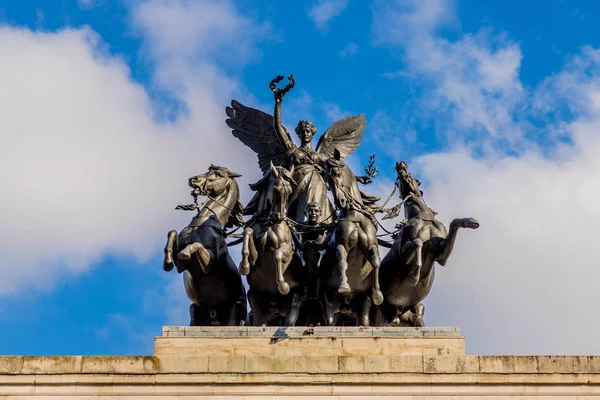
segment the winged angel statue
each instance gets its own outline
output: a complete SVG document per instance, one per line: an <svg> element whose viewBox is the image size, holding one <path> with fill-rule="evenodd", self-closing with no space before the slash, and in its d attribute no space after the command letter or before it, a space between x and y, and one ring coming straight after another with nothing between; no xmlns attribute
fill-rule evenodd
<svg viewBox="0 0 600 400"><path fill-rule="evenodd" d="M334 208L327 196L327 185L323 177L327 159L334 156L334 150L338 151L341 157L346 157L358 148L362 137L363 130L366 124L364 114L344 118L332 124L319 139L316 149L312 149L312 141L317 129L310 121L300 120L295 130L302 144L298 147L294 144L289 134L282 124L281 109L284 97L295 85L293 75L288 76L289 82L284 88L278 88L277 84L285 78L280 75L271 81L270 87L274 94L275 103L274 116L246 106L234 100L226 110L228 118L226 122L233 134L257 154L259 165L264 174L270 169L270 163L291 170L293 165L293 176L296 186L289 200L288 218L298 222L306 222L312 208L319 207L318 220L310 223L324 224L333 222ZM369 178L360 176L356 179L362 183L370 183Z"/></svg>

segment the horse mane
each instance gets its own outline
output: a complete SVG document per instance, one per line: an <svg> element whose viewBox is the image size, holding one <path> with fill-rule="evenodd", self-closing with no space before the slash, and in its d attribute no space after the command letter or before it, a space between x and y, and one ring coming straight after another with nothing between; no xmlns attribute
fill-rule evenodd
<svg viewBox="0 0 600 400"><path fill-rule="evenodd" d="M381 198L377 196L372 196L365 193L361 190L359 188L359 193L360 193L363 204L365 206L372 212L374 212L379 211L381 207L376 203L381 200Z"/></svg>
<svg viewBox="0 0 600 400"><path fill-rule="evenodd" d="M230 185L231 185L227 199L228 200L232 197L236 198L235 205L231 208L231 213L227 222L226 228L231 228L237 226L244 226L243 214L244 208L242 204L239 200L239 192L240 194L239 186L236 180L232 178Z"/></svg>
<svg viewBox="0 0 600 400"><path fill-rule="evenodd" d="M243 218L243 206L239 200L240 194L239 186L235 178L241 177L241 175L234 172L225 167L212 164L209 167L209 171L219 171L227 176L230 180L226 198L222 201L229 207L227 210L230 212L229 217L225 225L226 228L231 228L237 226L243 226L244 223ZM228 204L234 204L231 206Z"/></svg>
<svg viewBox="0 0 600 400"><path fill-rule="evenodd" d="M376 204L380 199L380 197L374 196L369 195L365 193L359 188L358 183L354 174L348 166L343 161L335 159L328 159L327 162L330 165L337 168L341 168L347 174L352 177L352 181L351 194L355 199L359 201L369 210L373 212L377 211L380 207Z"/></svg>
<svg viewBox="0 0 600 400"><path fill-rule="evenodd" d="M268 169L260 180L253 184L249 184L250 189L255 192L256 192L252 198L243 210L243 215L253 215L258 212L258 205L259 201L262 191L267 184L269 180L271 172Z"/></svg>
<svg viewBox="0 0 600 400"><path fill-rule="evenodd" d="M259 212L258 207L260 198L264 190L267 186L269 182L272 172L270 168L264 173L263 177L253 184L248 185L252 191L256 192L252 198L243 210L243 215L251 216ZM277 166L278 170L287 181L294 185L296 184L292 176L288 170L283 167Z"/></svg>
<svg viewBox="0 0 600 400"><path fill-rule="evenodd" d="M401 161L396 163L396 168L398 179L401 183L399 189L402 191L403 188L407 188L410 193L418 197L423 197L423 192L420 187L421 183L418 179L412 176L408 170L408 166L405 161ZM401 170L405 170L407 177L401 180L399 175ZM402 194L405 196L409 194Z"/></svg>

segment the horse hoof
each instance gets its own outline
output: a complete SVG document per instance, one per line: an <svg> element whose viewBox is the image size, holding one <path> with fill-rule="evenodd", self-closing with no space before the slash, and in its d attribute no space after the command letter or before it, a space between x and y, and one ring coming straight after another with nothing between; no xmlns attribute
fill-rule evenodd
<svg viewBox="0 0 600 400"><path fill-rule="evenodd" d="M239 268L238 271L240 275L245 276L249 274L249 268Z"/></svg>
<svg viewBox="0 0 600 400"><path fill-rule="evenodd" d="M382 292L379 290L374 290L372 294L372 296L373 304L377 305L377 306L382 304L384 299L383 296Z"/></svg>
<svg viewBox="0 0 600 400"><path fill-rule="evenodd" d="M369 317L367 316L363 316L361 322L361 326L366 327L368 327L370 324Z"/></svg>
<svg viewBox="0 0 600 400"><path fill-rule="evenodd" d="M279 292L283 295L287 295L290 291L290 288L288 283L284 281L278 283L278 288Z"/></svg>
<svg viewBox="0 0 600 400"><path fill-rule="evenodd" d="M417 318L414 323L414 326L417 327L425 327L424 322L422 318Z"/></svg>
<svg viewBox="0 0 600 400"><path fill-rule="evenodd" d="M181 260L189 260L191 259L191 255L190 253L185 251L185 249L178 253L178 258Z"/></svg>
<svg viewBox="0 0 600 400"><path fill-rule="evenodd" d="M473 218L468 218L464 223L464 227L472 229L477 229L480 225L478 221Z"/></svg>
<svg viewBox="0 0 600 400"><path fill-rule="evenodd" d="M351 291L351 289L348 283L342 283L339 285L338 292L343 294L350 293Z"/></svg>
<svg viewBox="0 0 600 400"><path fill-rule="evenodd" d="M241 262L243 263L239 266L238 271L240 275L245 276L249 274L250 267L248 262Z"/></svg>
<svg viewBox="0 0 600 400"><path fill-rule="evenodd" d="M168 262L166 260L163 264L163 270L167 272L170 272L174 267L175 266L173 262L172 261Z"/></svg>

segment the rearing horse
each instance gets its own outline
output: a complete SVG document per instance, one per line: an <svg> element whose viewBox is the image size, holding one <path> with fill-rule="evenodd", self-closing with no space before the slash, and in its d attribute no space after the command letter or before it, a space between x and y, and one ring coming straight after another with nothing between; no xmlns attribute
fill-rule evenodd
<svg viewBox="0 0 600 400"><path fill-rule="evenodd" d="M473 218L463 218L455 219L451 222L448 235L444 225L435 218L435 213L423 201L419 181L409 174L406 162L396 163L397 180L396 185L403 200L406 222L401 224L401 228L390 250L381 262L382 291L386 300L381 309L387 323L399 325L423 326L424 307L421 302L427 295L431 289L434 277L434 262L445 265L452 251L459 228L477 229L480 224ZM399 210L397 205L384 219L396 216ZM386 322L378 321L378 326Z"/></svg>
<svg viewBox="0 0 600 400"><path fill-rule="evenodd" d="M375 202L378 198L367 196L360 191L355 176L346 164L342 162L339 152L335 151L335 157L327 160L327 178L339 213L335 226L326 243L327 248L320 263L321 281L321 299L327 325L336 324L336 313L354 312L356 308L352 305L355 295L363 294L359 312L357 312L361 325L368 326L371 301L376 305L382 304L383 298L379 283L380 258L376 236L376 227L373 212L376 207Z"/></svg>
<svg viewBox="0 0 600 400"><path fill-rule="evenodd" d="M249 187L257 193L243 212L247 215L253 215L243 236L242 259L239 268L240 274L246 275L249 286L248 298L252 309L252 319L255 326L271 323L279 325L279 317L285 317L284 326L295 326L300 309L306 276L302 262L293 245L292 234L286 215L287 202L294 185L293 171L272 164L261 180Z"/></svg>
<svg viewBox="0 0 600 400"><path fill-rule="evenodd" d="M239 325L246 317L247 310L245 290L240 276L229 254L224 229L228 227L243 225L242 214L243 209L239 199L239 188L235 178L241 176L225 168L211 165L207 173L189 178L193 197L207 196L207 200L187 227L178 234L175 230L169 231L163 266L165 271L170 271L176 266L178 272L182 273L187 296L193 303L190 307L190 325ZM192 210L199 208L196 204L188 206L178 206L177 209ZM177 262L173 259L177 254Z"/></svg>

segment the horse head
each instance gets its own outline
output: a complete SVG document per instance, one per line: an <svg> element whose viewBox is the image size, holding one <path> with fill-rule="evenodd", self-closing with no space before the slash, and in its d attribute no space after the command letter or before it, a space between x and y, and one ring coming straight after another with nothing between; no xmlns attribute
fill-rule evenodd
<svg viewBox="0 0 600 400"><path fill-rule="evenodd" d="M346 164L341 159L339 151L336 149L334 152L334 158L329 158L326 162L326 170L327 180L331 189L335 202L336 207L342 210L348 210L355 202L362 205L362 198L355 176Z"/></svg>
<svg viewBox="0 0 600 400"><path fill-rule="evenodd" d="M223 227L241 226L243 223L242 215L243 207L239 201L239 187L235 179L241 176L241 175L231 171L227 168L213 165L211 165L206 173L189 178L188 184L192 189L191 195L195 197L202 196L207 196L212 210L217 212L217 216Z"/></svg>
<svg viewBox="0 0 600 400"><path fill-rule="evenodd" d="M221 196L225 191L229 190L231 184L234 179L242 175L235 173L224 167L211 165L206 173L191 177L188 182L189 186L193 189L191 194L194 196L206 196L214 198Z"/></svg>
<svg viewBox="0 0 600 400"><path fill-rule="evenodd" d="M407 164L403 161L396 163L396 168L397 176L396 185L400 192L400 197L405 198L411 195L414 197L422 197L423 193L420 189L421 182L415 178L409 173Z"/></svg>
<svg viewBox="0 0 600 400"><path fill-rule="evenodd" d="M283 167L274 165L272 162L270 168L271 169L267 170L263 178L256 183L250 185L251 189L257 192L246 208L245 214L256 213L261 214L269 218L269 220L275 223L279 223L283 221L286 216L286 209L288 200L296 183L293 178L293 168L289 171Z"/></svg>

